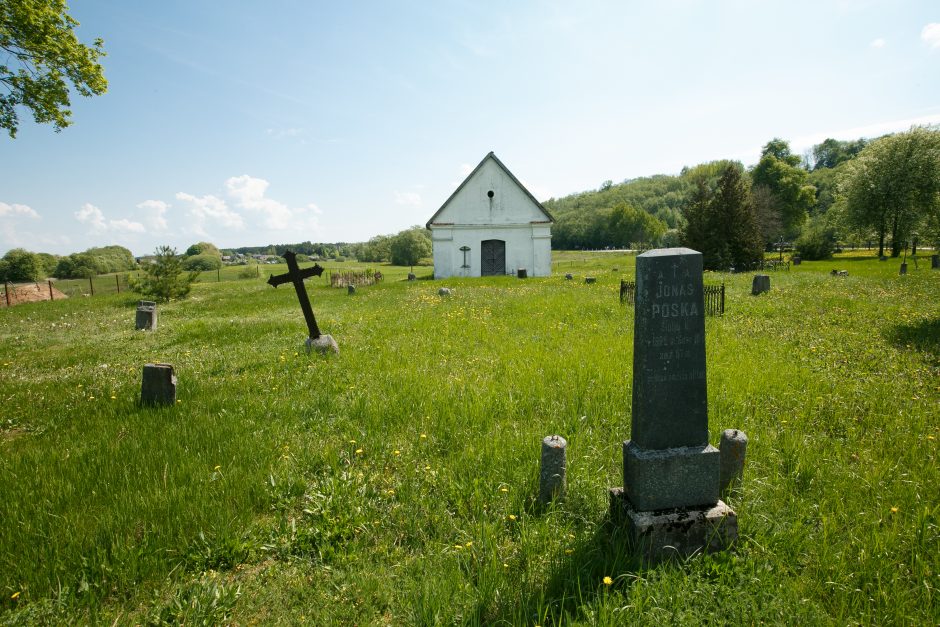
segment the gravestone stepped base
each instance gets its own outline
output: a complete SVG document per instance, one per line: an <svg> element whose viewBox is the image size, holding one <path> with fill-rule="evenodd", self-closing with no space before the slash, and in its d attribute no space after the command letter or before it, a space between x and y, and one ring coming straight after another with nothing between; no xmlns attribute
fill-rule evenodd
<svg viewBox="0 0 940 627"><path fill-rule="evenodd" d="M322 335L317 338L308 338L306 341L306 349L309 353L312 350L320 354L326 354L330 353L339 354L340 351L337 343L331 335Z"/></svg>
<svg viewBox="0 0 940 627"><path fill-rule="evenodd" d="M657 562L674 557L681 558L700 552L716 552L730 548L738 538L738 526L736 513L720 499L716 504L700 507L671 509L655 511L638 511L630 502L622 488L610 488L610 520L627 526L636 551L648 562Z"/></svg>
<svg viewBox="0 0 940 627"><path fill-rule="evenodd" d="M697 507L716 504L719 498L720 451L711 445L652 450L644 449L629 440L623 443L623 461L624 489L631 503L639 510L650 511L681 507Z"/></svg>

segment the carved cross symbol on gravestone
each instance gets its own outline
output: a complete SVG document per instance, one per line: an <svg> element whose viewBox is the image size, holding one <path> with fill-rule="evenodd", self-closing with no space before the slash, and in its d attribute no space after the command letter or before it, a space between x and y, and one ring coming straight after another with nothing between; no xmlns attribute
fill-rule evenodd
<svg viewBox="0 0 940 627"><path fill-rule="evenodd" d="M297 265L296 254L287 250L284 254L288 268L288 272L277 276L271 275L267 283L276 288L280 284L292 282L295 288L308 328L310 339L317 340L321 335L303 282L304 278L322 275L324 269L317 264L312 267L301 270Z"/></svg>

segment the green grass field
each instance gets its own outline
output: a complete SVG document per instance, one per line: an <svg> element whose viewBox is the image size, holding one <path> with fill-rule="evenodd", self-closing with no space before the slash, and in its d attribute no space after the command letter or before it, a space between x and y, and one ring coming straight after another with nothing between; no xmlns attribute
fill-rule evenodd
<svg viewBox="0 0 940 627"><path fill-rule="evenodd" d="M607 521L607 488L621 485L621 442L630 436L632 312L618 303L619 279L633 277L635 257L609 253L555 253L553 277L429 281L430 268L416 268L420 281L406 282L407 268L380 267L387 280L351 295L317 280L308 287L320 327L338 340L342 354L327 358L303 352L306 330L293 289L265 285L266 272L284 272L284 266L264 266L261 278L198 283L188 299L160 307L157 332L134 332L136 294L124 293L0 308L0 622L4 624L502 624L506 625L742 623L927 625L940 623L940 275L923 258L900 278L897 259L882 262L861 251L771 274L772 292L752 298L750 274L707 274L705 281L727 283L726 315L706 320L711 442L726 428L742 428L750 438L744 486L728 500L739 516L740 543L730 552L646 567L631 556L625 535ZM568 499L545 511L534 508L541 438L555 432L568 438ZM178 405L155 410L137 406L143 364L171 362L179 377ZM436 295L440 286L453 288L449 299ZM847 269L849 277L831 277L830 269Z"/></svg>

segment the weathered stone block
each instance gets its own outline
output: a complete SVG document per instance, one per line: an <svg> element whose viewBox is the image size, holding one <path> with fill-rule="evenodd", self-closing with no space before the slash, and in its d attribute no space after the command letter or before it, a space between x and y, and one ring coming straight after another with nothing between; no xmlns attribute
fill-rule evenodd
<svg viewBox="0 0 940 627"><path fill-rule="evenodd" d="M527 278L527 269L523 268L519 268L518 270L517 268L517 278L523 279Z"/></svg>
<svg viewBox="0 0 940 627"><path fill-rule="evenodd" d="M556 435L546 437L542 440L539 491L538 501L542 504L546 504L554 500L563 498L566 490L566 450L567 442L563 437Z"/></svg>
<svg viewBox="0 0 940 627"><path fill-rule="evenodd" d="M931 269L940 269L940 255L936 254L935 254L931 256Z"/></svg>
<svg viewBox="0 0 940 627"><path fill-rule="evenodd" d="M567 280L571 280L573 279L573 275L570 273L566 273L565 275L565 279Z"/></svg>
<svg viewBox="0 0 940 627"><path fill-rule="evenodd" d="M736 429L727 429L722 432L719 446L720 456L720 484L719 489L721 494L725 494L731 489L740 484L745 463L748 439L745 433Z"/></svg>
<svg viewBox="0 0 940 627"><path fill-rule="evenodd" d="M177 380L174 374L173 366L168 364L146 364L143 369L141 393L141 404L150 406L157 405L175 405Z"/></svg>
<svg viewBox="0 0 940 627"><path fill-rule="evenodd" d="M611 520L627 525L637 551L648 561L655 562L672 557L685 557L701 551L708 552L724 550L732 546L738 537L738 527L736 513L721 500L710 506L653 512L640 511L633 507L621 488L611 488L609 492Z"/></svg>
<svg viewBox="0 0 940 627"><path fill-rule="evenodd" d="M623 445L624 492L636 510L659 510L673 508L713 505L719 501L720 451L709 444L702 446L676 448L661 450L643 449L629 439Z"/></svg>
<svg viewBox="0 0 940 627"><path fill-rule="evenodd" d="M306 350L309 352L313 350L320 354L326 354L331 352L338 355L340 351L337 343L331 335L322 335L317 338L308 338L306 341Z"/></svg>
<svg viewBox="0 0 940 627"><path fill-rule="evenodd" d="M156 302L152 301L142 301L138 301L135 322L135 328L138 330L155 330L157 325L157 313Z"/></svg>
<svg viewBox="0 0 940 627"><path fill-rule="evenodd" d="M589 277L585 277L585 283L588 284L594 284L596 281L596 277L592 277L588 276Z"/></svg>
<svg viewBox="0 0 940 627"><path fill-rule="evenodd" d="M450 289L445 287L441 287L438 291L438 295L441 296L450 296L452 292L451 291Z"/></svg>
<svg viewBox="0 0 940 627"><path fill-rule="evenodd" d="M348 295L352 295L356 293L356 286L354 285L348 285L347 288L347 293Z"/></svg>

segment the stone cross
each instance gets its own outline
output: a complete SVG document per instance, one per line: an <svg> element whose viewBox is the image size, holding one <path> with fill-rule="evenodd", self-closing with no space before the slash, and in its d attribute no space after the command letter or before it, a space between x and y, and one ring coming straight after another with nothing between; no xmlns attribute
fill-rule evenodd
<svg viewBox="0 0 940 627"><path fill-rule="evenodd" d="M288 268L288 272L277 276L271 275L267 283L275 287L283 283L292 282L295 288L308 328L310 338L315 340L321 336L303 281L307 277L323 275L323 268L318 264L302 270L297 266L296 255L293 251L286 251L284 255Z"/></svg>

